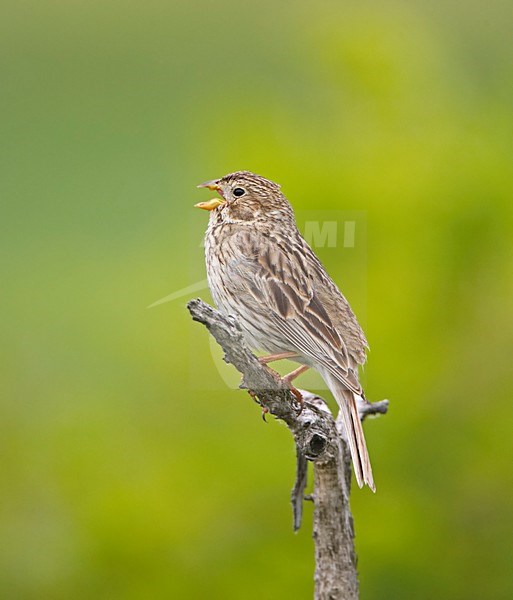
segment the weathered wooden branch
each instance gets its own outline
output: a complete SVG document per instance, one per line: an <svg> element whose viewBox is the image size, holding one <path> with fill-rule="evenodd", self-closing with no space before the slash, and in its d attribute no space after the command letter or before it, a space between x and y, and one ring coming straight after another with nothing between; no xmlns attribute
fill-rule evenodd
<svg viewBox="0 0 513 600"><path fill-rule="evenodd" d="M187 306L193 319L205 325L222 348L225 354L224 360L232 364L243 376L241 388L249 390L264 411L285 422L295 439L297 459L296 480L291 496L294 516L294 530L298 529L301 523L303 498L307 480L307 461L314 462L314 492L310 499L314 501L313 535L315 543L315 600L354 600L358 598L358 584L353 522L349 504L351 473L351 462L341 423L335 421L325 401L321 397L301 389L304 404L302 411L287 384L271 369L261 364L246 344L240 327L234 317L226 317L199 299L189 301ZM388 400L376 403L362 402L359 408L361 418L371 414L387 412Z"/></svg>

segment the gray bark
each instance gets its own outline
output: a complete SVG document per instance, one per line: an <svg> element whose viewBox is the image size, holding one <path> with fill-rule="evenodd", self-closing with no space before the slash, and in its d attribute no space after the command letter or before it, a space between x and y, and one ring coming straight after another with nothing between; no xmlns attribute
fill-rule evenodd
<svg viewBox="0 0 513 600"><path fill-rule="evenodd" d="M305 390L300 390L303 397L303 410L287 384L270 368L261 364L245 343L241 329L234 317L226 317L202 301L198 299L189 301L187 306L193 319L205 325L222 348L225 354L224 360L232 364L243 376L240 387L251 391L251 396L261 405L264 415L268 413L285 422L293 436L296 444L297 463L296 480L291 496L294 519L294 530L298 529L301 523L303 497L307 479L307 461L314 463L314 492L310 498L314 503L313 535L315 544L315 600L354 600L358 598L358 586L353 521L349 503L351 475L351 463L341 424L336 423L327 405L322 398ZM359 408L361 419L370 414L387 412L387 400L375 403L362 402Z"/></svg>

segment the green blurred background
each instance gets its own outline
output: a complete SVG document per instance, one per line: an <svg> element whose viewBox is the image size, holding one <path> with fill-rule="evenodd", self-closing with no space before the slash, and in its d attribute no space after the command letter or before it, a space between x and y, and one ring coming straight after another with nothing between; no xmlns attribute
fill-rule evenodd
<svg viewBox="0 0 513 600"><path fill-rule="evenodd" d="M1 107L1 222L2 316L0 476L0 597L5 598L245 598L311 598L312 590L311 506L307 505L304 528L294 536L288 499L293 477L293 448L287 431L275 421L263 426L258 409L245 394L226 387L204 333L183 308L189 296L147 310L148 304L205 277L200 242L207 215L190 207L208 196L194 185L243 167L279 181L298 211L355 211L365 215L366 239L350 251L320 253L332 275L342 285L364 325L372 350L365 374L368 398L391 400L390 415L365 425L379 492L352 491L363 599L504 599L513 597L512 354L513 226L513 6L510 1L348 2L146 1L3 1L0 21Z"/></svg>

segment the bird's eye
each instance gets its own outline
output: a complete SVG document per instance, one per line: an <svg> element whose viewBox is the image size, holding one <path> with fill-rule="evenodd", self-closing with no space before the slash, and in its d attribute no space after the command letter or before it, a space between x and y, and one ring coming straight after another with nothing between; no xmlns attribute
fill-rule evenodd
<svg viewBox="0 0 513 600"><path fill-rule="evenodd" d="M245 194L245 190L244 189L240 187L236 187L233 191L233 195L236 197L240 197L244 195Z"/></svg>

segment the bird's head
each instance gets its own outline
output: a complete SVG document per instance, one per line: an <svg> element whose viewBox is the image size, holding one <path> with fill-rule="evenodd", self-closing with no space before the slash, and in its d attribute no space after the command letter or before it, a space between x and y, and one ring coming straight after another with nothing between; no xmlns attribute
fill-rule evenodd
<svg viewBox="0 0 513 600"><path fill-rule="evenodd" d="M287 200L281 192L279 185L265 178L248 171L239 171L227 175L219 179L209 181L198 186L219 192L220 197L209 201L196 204L196 207L212 211L218 220L235 222L265 220L281 220L293 218L292 208Z"/></svg>

